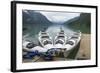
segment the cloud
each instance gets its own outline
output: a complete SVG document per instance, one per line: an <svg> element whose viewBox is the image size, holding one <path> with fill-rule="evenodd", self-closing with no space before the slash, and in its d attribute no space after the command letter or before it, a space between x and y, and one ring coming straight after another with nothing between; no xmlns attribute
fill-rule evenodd
<svg viewBox="0 0 100 73"><path fill-rule="evenodd" d="M77 13L65 12L54 12L44 11L40 11L40 14L41 12L44 16L48 17L46 18L52 22L57 23L62 23L68 21L68 20L81 15L79 14L81 13Z"/></svg>

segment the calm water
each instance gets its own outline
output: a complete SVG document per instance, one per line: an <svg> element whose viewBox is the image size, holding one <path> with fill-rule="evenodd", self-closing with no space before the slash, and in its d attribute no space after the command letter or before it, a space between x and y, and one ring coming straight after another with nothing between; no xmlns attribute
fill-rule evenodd
<svg viewBox="0 0 100 73"><path fill-rule="evenodd" d="M61 28L62 28L67 36L69 36L75 32L70 29L62 25L54 24L53 25L46 27L48 26L44 26L40 25L41 26L37 25L33 25L26 27L29 29L25 31L22 32L24 33L23 38L24 40L28 40L36 43L37 45L38 43L38 33L45 28L47 28L45 30L50 36L50 37L54 38L58 33L59 31L60 33Z"/></svg>

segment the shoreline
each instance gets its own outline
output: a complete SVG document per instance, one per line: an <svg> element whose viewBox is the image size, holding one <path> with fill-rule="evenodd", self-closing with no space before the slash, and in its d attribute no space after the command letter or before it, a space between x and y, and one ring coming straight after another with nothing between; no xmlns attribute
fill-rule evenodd
<svg viewBox="0 0 100 73"><path fill-rule="evenodd" d="M76 59L91 59L91 34L82 34L81 42L80 43L80 47L76 57Z"/></svg>

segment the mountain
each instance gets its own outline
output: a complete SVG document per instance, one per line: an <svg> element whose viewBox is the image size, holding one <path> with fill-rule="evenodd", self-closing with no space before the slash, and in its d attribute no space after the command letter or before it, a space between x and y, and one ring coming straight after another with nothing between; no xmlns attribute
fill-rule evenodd
<svg viewBox="0 0 100 73"><path fill-rule="evenodd" d="M44 15L39 12L31 11L32 10L27 10L27 12L25 11L23 11L23 24L50 24L53 23L49 21Z"/></svg>
<svg viewBox="0 0 100 73"><path fill-rule="evenodd" d="M38 34L38 32L49 27L49 26L53 24L53 23L48 20L44 15L39 12L34 11L30 10L25 10L24 12L24 9L22 13L23 15L23 32L24 30L23 34L29 33L33 33L30 35Z"/></svg>
<svg viewBox="0 0 100 73"><path fill-rule="evenodd" d="M90 33L91 31L90 32L91 28L91 17L90 13L82 13L81 12L80 17L76 17L72 19L71 19L64 23L64 25L68 27L73 30L79 30L83 33Z"/></svg>
<svg viewBox="0 0 100 73"><path fill-rule="evenodd" d="M80 16L76 17L73 18L68 20L69 21L64 22L64 24L68 25L73 22L79 20Z"/></svg>

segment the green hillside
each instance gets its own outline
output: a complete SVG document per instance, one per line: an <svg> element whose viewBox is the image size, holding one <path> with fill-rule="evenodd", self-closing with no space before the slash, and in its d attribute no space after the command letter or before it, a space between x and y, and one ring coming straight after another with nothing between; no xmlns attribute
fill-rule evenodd
<svg viewBox="0 0 100 73"><path fill-rule="evenodd" d="M70 28L74 30L79 30L83 33L87 33L90 34L91 32L91 14L89 13L82 13L81 12L80 17L76 18L78 19L74 18L70 20L65 23L64 24ZM76 19L76 20L75 21L75 19ZM72 21L72 22L71 23L71 21Z"/></svg>

